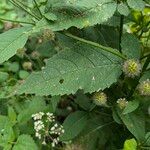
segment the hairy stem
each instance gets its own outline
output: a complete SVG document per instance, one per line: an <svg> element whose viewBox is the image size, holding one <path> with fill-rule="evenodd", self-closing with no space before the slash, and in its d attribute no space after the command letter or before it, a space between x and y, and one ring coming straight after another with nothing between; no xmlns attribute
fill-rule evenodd
<svg viewBox="0 0 150 150"><path fill-rule="evenodd" d="M92 45L92 46L97 47L105 51L113 54L125 60L128 59L126 57L117 50L113 49L114 48L104 46L94 42L90 41L84 39L73 35L69 33L64 33L65 35L72 38L87 44Z"/></svg>
<svg viewBox="0 0 150 150"><path fill-rule="evenodd" d="M18 23L28 24L35 25L35 24L31 22L21 21L13 20L2 18L0 18L0 20L5 21L11 22Z"/></svg>
<svg viewBox="0 0 150 150"><path fill-rule="evenodd" d="M9 0L14 6L18 6L17 7L22 9L32 17L33 17L38 20L40 19L36 16L36 15L32 13L21 5L21 4L16 1L12 0Z"/></svg>
<svg viewBox="0 0 150 150"><path fill-rule="evenodd" d="M41 17L43 16L41 11L36 1L37 0L33 0L35 4L37 9L38 9L39 12Z"/></svg>

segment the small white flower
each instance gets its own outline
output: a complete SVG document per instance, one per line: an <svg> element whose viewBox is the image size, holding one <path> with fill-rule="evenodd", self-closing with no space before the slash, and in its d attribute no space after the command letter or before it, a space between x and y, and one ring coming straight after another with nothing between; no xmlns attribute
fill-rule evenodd
<svg viewBox="0 0 150 150"><path fill-rule="evenodd" d="M33 114L32 117L34 120L41 120L44 115L44 113L42 112L38 112L40 113Z"/></svg>
<svg viewBox="0 0 150 150"><path fill-rule="evenodd" d="M40 135L37 131L35 134L35 137L39 138L40 140L41 138L41 133Z"/></svg>
<svg viewBox="0 0 150 150"><path fill-rule="evenodd" d="M46 145L45 139L42 143L42 145Z"/></svg>
<svg viewBox="0 0 150 150"><path fill-rule="evenodd" d="M39 121L34 122L34 128L37 132L38 131L44 128L44 124L41 120L37 120Z"/></svg>

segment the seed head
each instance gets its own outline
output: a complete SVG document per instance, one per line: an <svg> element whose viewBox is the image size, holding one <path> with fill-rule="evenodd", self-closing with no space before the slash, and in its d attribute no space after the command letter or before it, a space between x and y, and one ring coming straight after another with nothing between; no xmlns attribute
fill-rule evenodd
<svg viewBox="0 0 150 150"><path fill-rule="evenodd" d="M150 80L148 79L144 81L139 84L138 89L138 90L141 95L150 96Z"/></svg>
<svg viewBox="0 0 150 150"><path fill-rule="evenodd" d="M22 65L25 70L32 70L32 63L30 62L24 62L23 65Z"/></svg>
<svg viewBox="0 0 150 150"><path fill-rule="evenodd" d="M123 109L127 106L128 102L125 98L121 98L117 100L117 103L120 109Z"/></svg>
<svg viewBox="0 0 150 150"><path fill-rule="evenodd" d="M46 41L50 40L54 40L55 39L55 35L53 31L49 29L45 29L43 32L43 40L47 40Z"/></svg>
<svg viewBox="0 0 150 150"><path fill-rule="evenodd" d="M140 75L142 68L141 64L139 63L140 62L133 59L128 59L130 60L125 61L123 65L123 71L126 76L129 77L133 78Z"/></svg>
<svg viewBox="0 0 150 150"><path fill-rule="evenodd" d="M101 92L98 92L94 93L93 98L95 104L98 105L105 105L107 101L107 95L103 92L99 91Z"/></svg>

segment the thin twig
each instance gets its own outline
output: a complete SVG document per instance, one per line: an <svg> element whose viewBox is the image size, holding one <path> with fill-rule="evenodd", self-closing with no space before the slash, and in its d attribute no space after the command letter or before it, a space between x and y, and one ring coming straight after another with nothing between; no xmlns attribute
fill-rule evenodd
<svg viewBox="0 0 150 150"><path fill-rule="evenodd" d="M43 16L41 11L36 1L37 0L33 0L36 6L36 7L38 10L42 18L42 16Z"/></svg>
<svg viewBox="0 0 150 150"><path fill-rule="evenodd" d="M13 20L2 18L0 18L0 20L5 21L11 22L18 23L28 24L35 25L34 23L30 22L23 21Z"/></svg>

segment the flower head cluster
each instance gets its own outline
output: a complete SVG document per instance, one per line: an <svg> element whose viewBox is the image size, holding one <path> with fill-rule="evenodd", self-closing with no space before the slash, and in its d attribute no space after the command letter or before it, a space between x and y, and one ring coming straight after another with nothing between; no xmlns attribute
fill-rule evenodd
<svg viewBox="0 0 150 150"><path fill-rule="evenodd" d="M148 79L144 81L139 84L138 88L139 92L141 95L150 96L150 80Z"/></svg>
<svg viewBox="0 0 150 150"><path fill-rule="evenodd" d="M141 64L137 61L133 59L128 59L130 60L125 61L123 65L123 71L127 77L129 77L133 78L140 75L142 68Z"/></svg>
<svg viewBox="0 0 150 150"><path fill-rule="evenodd" d="M98 105L106 105L107 99L107 95L103 92L99 91L101 92L98 92L94 93L93 98L95 104Z"/></svg>
<svg viewBox="0 0 150 150"><path fill-rule="evenodd" d="M127 106L128 102L125 98L121 98L117 100L117 103L120 109L123 109Z"/></svg>
<svg viewBox="0 0 150 150"><path fill-rule="evenodd" d="M58 124L59 123L56 123L55 117L53 113L47 112L48 113L38 112L40 113L33 114L32 117L34 121L35 136L40 140L43 140L42 144L45 145L49 142L51 142L52 147L55 147L59 142L59 136L64 133L64 131L63 126ZM47 141L46 140L47 138L51 140Z"/></svg>
<svg viewBox="0 0 150 150"><path fill-rule="evenodd" d="M48 40L54 40L55 36L55 35L53 31L49 29L45 29L44 31L43 29L43 39L47 41Z"/></svg>

